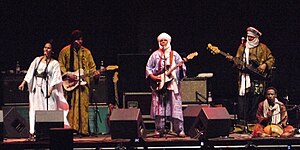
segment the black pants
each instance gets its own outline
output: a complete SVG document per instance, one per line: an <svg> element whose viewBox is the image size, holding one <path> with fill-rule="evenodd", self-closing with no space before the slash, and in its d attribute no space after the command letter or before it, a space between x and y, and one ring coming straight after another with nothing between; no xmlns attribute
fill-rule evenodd
<svg viewBox="0 0 300 150"><path fill-rule="evenodd" d="M239 119L239 121L246 123L256 123L257 121L256 114L256 110L257 112L259 102L263 99L262 95L252 94L246 94L246 96L239 96L238 99L238 110L237 114Z"/></svg>

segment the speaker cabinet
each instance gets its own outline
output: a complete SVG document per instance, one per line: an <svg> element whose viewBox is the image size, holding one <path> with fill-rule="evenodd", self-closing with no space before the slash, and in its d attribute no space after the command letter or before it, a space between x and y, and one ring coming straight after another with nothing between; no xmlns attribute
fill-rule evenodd
<svg viewBox="0 0 300 150"><path fill-rule="evenodd" d="M184 109L183 113L184 121L184 129L186 134L189 135L190 135L191 130L194 130L193 124L199 115L200 112L203 106L199 105L189 105Z"/></svg>
<svg viewBox="0 0 300 150"><path fill-rule="evenodd" d="M222 136L228 136L230 131L231 122L230 120L230 116L226 108L224 107L203 107L200 112L199 114L199 118L201 123L203 126L203 137L206 138L212 138Z"/></svg>
<svg viewBox="0 0 300 150"><path fill-rule="evenodd" d="M2 85L1 85L3 90L1 92L3 103L4 104L21 104L28 103L28 97L29 95L27 90L22 91L18 90L19 83L20 84L23 80L24 76L22 75L2 75L1 79Z"/></svg>
<svg viewBox="0 0 300 150"><path fill-rule="evenodd" d="M3 112L4 130L4 135L9 138L24 138L29 136L29 125L27 120L17 111L16 107L8 106L4 106L3 108Z"/></svg>
<svg viewBox="0 0 300 150"><path fill-rule="evenodd" d="M49 131L50 128L63 128L64 126L64 118L63 111L59 110L39 110L35 112L36 119L35 124L36 136L36 140L45 140L49 139L50 136Z"/></svg>
<svg viewBox="0 0 300 150"><path fill-rule="evenodd" d="M110 128L111 138L114 139L119 139L117 138L124 139L133 139L145 137L146 133L145 128L145 126L143 122L142 115L140 111L140 109L132 108L128 109L114 109L112 112L110 119Z"/></svg>
<svg viewBox="0 0 300 150"><path fill-rule="evenodd" d="M98 79L91 78L90 87L90 103L107 103L108 99L108 84L107 80L105 76L102 76Z"/></svg>
<svg viewBox="0 0 300 150"><path fill-rule="evenodd" d="M204 78L186 78L182 81L181 82L181 89L182 101L185 102L195 102L199 101L203 103L206 103L207 93L207 80Z"/></svg>
<svg viewBox="0 0 300 150"><path fill-rule="evenodd" d="M0 110L0 142L3 142L4 137L3 136L3 110Z"/></svg>

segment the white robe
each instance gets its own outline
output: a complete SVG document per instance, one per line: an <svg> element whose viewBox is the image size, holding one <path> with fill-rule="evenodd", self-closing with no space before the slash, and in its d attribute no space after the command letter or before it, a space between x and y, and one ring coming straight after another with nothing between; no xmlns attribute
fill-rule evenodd
<svg viewBox="0 0 300 150"><path fill-rule="evenodd" d="M38 110L47 110L47 100L46 95L47 97L46 88L47 84L46 83L46 79L39 77L34 76L34 73L37 68L37 73L41 73L44 72L47 65L46 62L41 61L39 60L43 57L36 57L30 66L24 79L27 83L28 84L29 98L29 117L30 133L32 134L34 133L35 125L35 111ZM48 110L63 110L64 112L64 121L65 127L69 127L69 124L66 117L69 110L69 107L67 102L63 94L62 84L62 80L60 67L58 61L57 61L53 59L52 60L48 65L47 69L48 89L53 86L54 86L51 96L48 99Z"/></svg>

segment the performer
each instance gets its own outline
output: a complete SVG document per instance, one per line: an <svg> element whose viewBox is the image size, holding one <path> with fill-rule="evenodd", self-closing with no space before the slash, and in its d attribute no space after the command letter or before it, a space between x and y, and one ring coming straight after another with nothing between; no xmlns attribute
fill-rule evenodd
<svg viewBox="0 0 300 150"><path fill-rule="evenodd" d="M287 126L288 116L287 110L284 104L277 99L277 91L274 87L270 87L266 89L266 99L259 103L256 115L258 122L255 126L252 134L254 137L258 137L258 136L262 137L267 136L289 136L293 135L294 129L292 126L288 125Z"/></svg>
<svg viewBox="0 0 300 150"><path fill-rule="evenodd" d="M66 87L73 87L74 89L65 90L65 96L70 106L70 110L68 116L68 120L72 129L77 130L80 135L88 135L88 118L89 96L89 87L90 79L87 75L84 79L84 81L80 81L80 83L86 82L88 84L81 85L77 85L79 84L79 80L78 74L74 73L74 71L79 71L77 70L82 69L85 71L79 73L81 75L85 74L90 73L94 75L94 77L99 77L100 73L96 69L96 65L94 61L90 50L83 46L82 47L83 41L83 33L79 30L74 30L71 35L71 43L63 48L60 52L58 60L60 64L61 69L63 76L64 83L70 84Z"/></svg>
<svg viewBox="0 0 300 150"><path fill-rule="evenodd" d="M264 44L259 42L259 38L263 34L254 27L247 27L247 40L245 43L242 39L242 42L238 49L236 54L236 58L237 58L243 62L243 64L239 64L238 68L242 68L250 64L258 71L255 73L265 74L270 72L275 62L275 59L272 54L270 49ZM263 96L264 90L266 86L266 79L260 78L254 73L245 72L241 71L239 74L239 79L238 84L239 88L238 107L238 111L237 113L240 121L244 120L246 124L247 123L256 123L255 113L259 102ZM234 60L232 56L226 56L230 61Z"/></svg>
<svg viewBox="0 0 300 150"><path fill-rule="evenodd" d="M165 118L167 117L171 119L174 127L175 131L179 137L185 137L183 121L182 105L180 89L180 81L185 75L186 70L186 66L182 63L182 59L179 54L175 51L171 49L171 36L166 33L161 33L157 38L159 49L152 53L148 60L146 67L146 78L150 79L154 82L164 82L163 76L164 77L163 73L167 70L179 64L179 66L171 74L171 78L173 78L169 83L165 83L166 90L164 89L159 90L153 89L152 94L151 113L151 117L155 119L155 137L161 137L165 129Z"/></svg>
<svg viewBox="0 0 300 150"><path fill-rule="evenodd" d="M64 121L65 127L70 127L66 117L68 113L69 109L68 103L64 97L63 93L61 72L60 67L58 61L51 57L53 52L52 43L51 41L45 43L43 50L44 54L43 56L36 57L31 64L23 81L19 86L19 90L23 91L26 83L27 83L29 94L29 113L30 135L29 140L34 140L35 136L35 110L64 110Z"/></svg>

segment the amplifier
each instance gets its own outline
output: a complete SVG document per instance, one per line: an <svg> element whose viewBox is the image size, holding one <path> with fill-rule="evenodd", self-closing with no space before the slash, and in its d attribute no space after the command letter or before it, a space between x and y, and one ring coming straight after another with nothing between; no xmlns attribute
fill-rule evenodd
<svg viewBox="0 0 300 150"><path fill-rule="evenodd" d="M18 90L18 88L19 84L23 81L24 77L23 75L14 75L10 74L12 75L2 75L1 80L1 85L3 90L1 92L1 97L3 101L3 104L7 104L11 103L15 104L28 103L29 101L29 94L27 90L22 91Z"/></svg>
<svg viewBox="0 0 300 150"><path fill-rule="evenodd" d="M152 94L151 92L124 92L123 95L123 108L140 108L141 112L141 113L143 116L148 115L150 115L151 104Z"/></svg>
<svg viewBox="0 0 300 150"><path fill-rule="evenodd" d="M90 104L89 109L89 124L90 132L93 134L105 134L109 133L108 119L109 111L108 106L104 104L99 104L93 103L95 104Z"/></svg>
<svg viewBox="0 0 300 150"><path fill-rule="evenodd" d="M206 103L207 93L207 79L205 78L186 78L181 81L181 87L182 101L185 102L199 102Z"/></svg>

